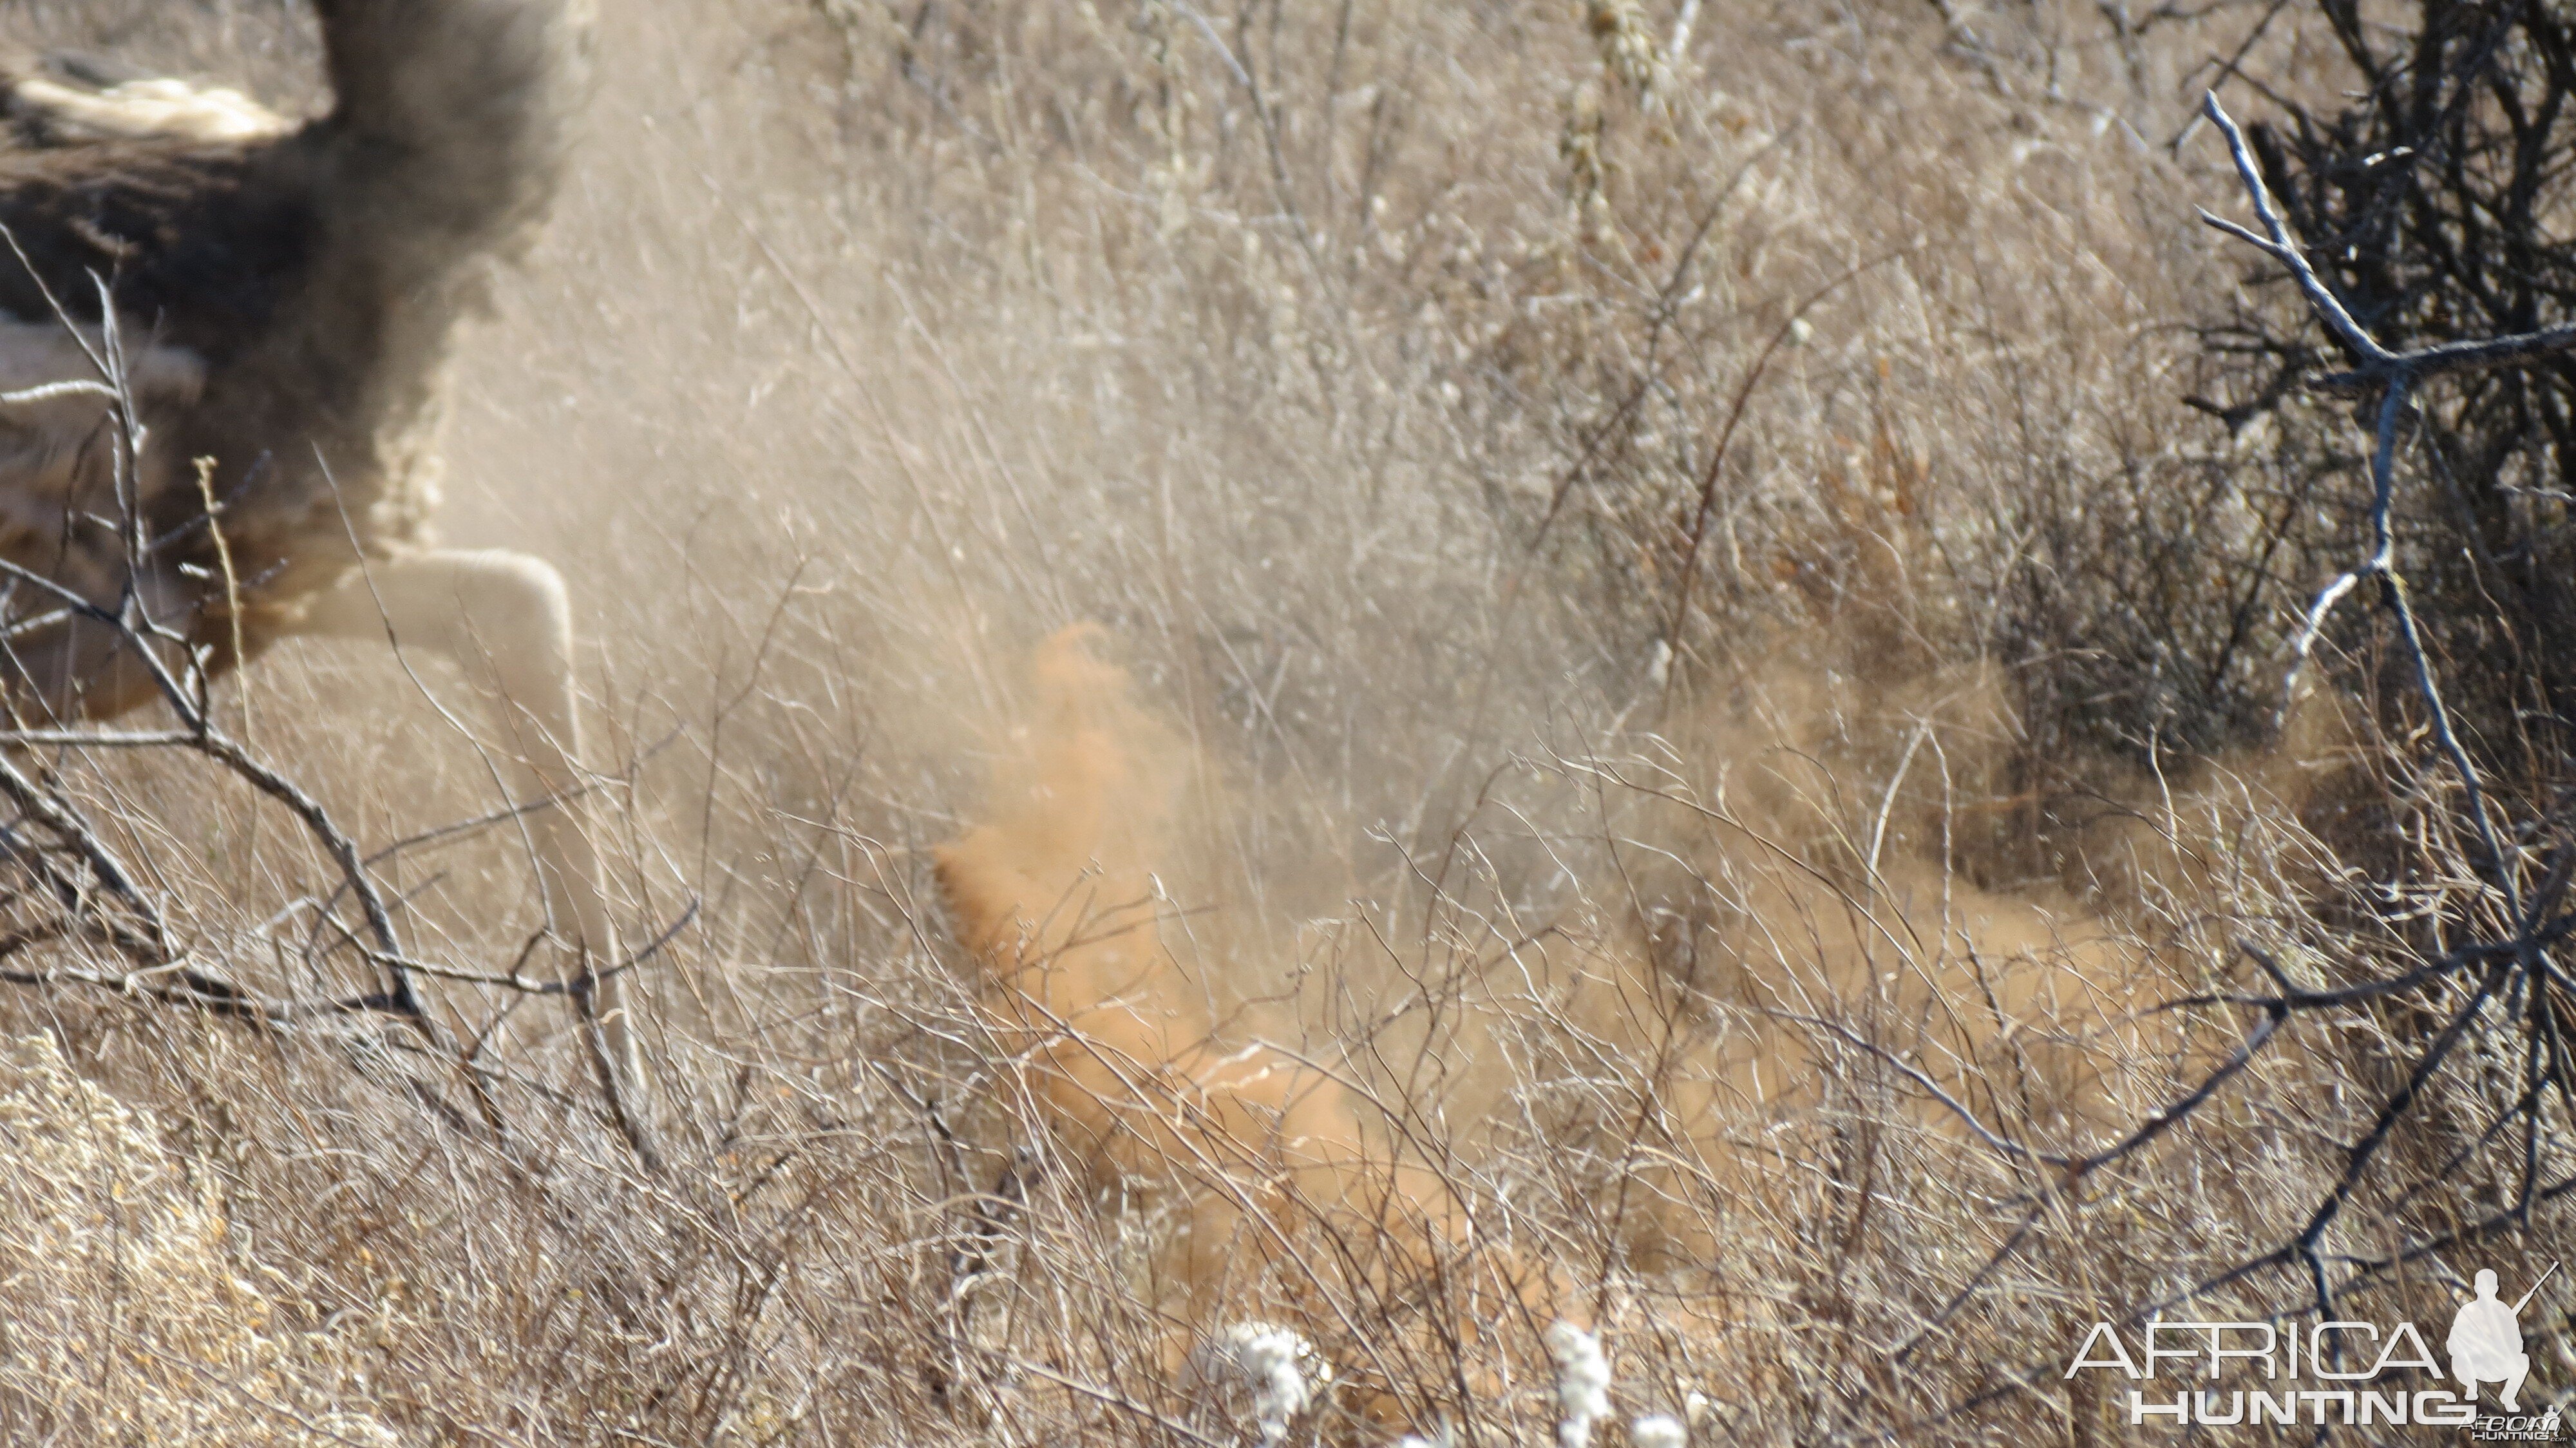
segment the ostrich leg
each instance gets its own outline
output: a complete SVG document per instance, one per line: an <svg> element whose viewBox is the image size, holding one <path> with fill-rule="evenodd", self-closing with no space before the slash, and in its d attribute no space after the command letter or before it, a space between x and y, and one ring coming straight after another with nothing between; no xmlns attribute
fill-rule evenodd
<svg viewBox="0 0 2576 1448"><path fill-rule="evenodd" d="M566 587L556 569L539 558L509 551L436 550L376 562L315 602L295 631L309 636L386 639L395 646L433 649L457 660L490 691L520 803L555 800L525 816L552 922L574 945L580 958L582 1025L599 1081L621 1130L648 1165L658 1160L650 1136L646 1079L621 976L595 974L616 963L616 941L603 893L598 854L576 792L579 733L571 655L573 638Z"/></svg>

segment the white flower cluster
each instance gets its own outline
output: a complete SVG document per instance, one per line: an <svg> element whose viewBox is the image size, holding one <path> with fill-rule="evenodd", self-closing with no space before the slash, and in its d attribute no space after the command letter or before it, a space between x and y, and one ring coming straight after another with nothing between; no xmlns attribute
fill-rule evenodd
<svg viewBox="0 0 2576 1448"><path fill-rule="evenodd" d="M1588 1448L1596 1424L1612 1414L1609 1396L1610 1368L1598 1338L1569 1322L1558 1320L1546 1330L1544 1340L1556 1365L1559 1403L1563 1415L1558 1435L1561 1448Z"/></svg>
<svg viewBox="0 0 2576 1448"><path fill-rule="evenodd" d="M1214 1342L1203 1345L1191 1354L1191 1378L1196 1382L1247 1394L1259 1445L1274 1448L1285 1441L1291 1422L1307 1408L1313 1396L1307 1373L1312 1366L1320 1379L1331 1375L1317 1363L1314 1346L1292 1329L1259 1322L1244 1322L1232 1325Z"/></svg>
<svg viewBox="0 0 2576 1448"><path fill-rule="evenodd" d="M1604 1349L1596 1336L1561 1319L1548 1328L1543 1338L1557 1367L1557 1393L1562 1416L1558 1430L1559 1448L1589 1448L1596 1426L1613 1413L1609 1392L1611 1373ZM1629 1435L1632 1448L1687 1448L1689 1432L1684 1422L1668 1414L1644 1414L1633 1420ZM1397 1448L1433 1448L1409 1437Z"/></svg>
<svg viewBox="0 0 2576 1448"><path fill-rule="evenodd" d="M1669 1415L1649 1414L1637 1418L1632 1425L1630 1435L1632 1448L1687 1448L1688 1430L1681 1421Z"/></svg>

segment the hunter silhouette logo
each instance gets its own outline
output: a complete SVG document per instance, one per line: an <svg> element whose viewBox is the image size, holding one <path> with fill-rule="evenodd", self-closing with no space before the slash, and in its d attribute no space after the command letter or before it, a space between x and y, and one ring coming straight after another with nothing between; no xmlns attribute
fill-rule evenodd
<svg viewBox="0 0 2576 1448"><path fill-rule="evenodd" d="M2523 1349L2518 1313L2557 1269L2555 1262L2539 1281L2509 1306L2497 1299L2498 1274L2482 1268L2475 1277L2475 1296L2459 1309L2447 1340L2454 1375L2464 1396L2475 1400L2481 1383L2494 1383L2501 1387L2501 1404L2507 1412L2519 1411L2518 1395L2529 1373L2530 1358Z"/></svg>
<svg viewBox="0 0 2576 1448"><path fill-rule="evenodd" d="M2293 1427L2404 1425L2461 1427L2479 1441L2559 1441L2562 1418L2557 1406L2525 1416L2520 1399L2532 1367L2518 1316L2559 1268L2555 1263L2511 1303L2500 1298L2498 1272L2478 1270L2471 1295L2456 1309L2440 1357L2413 1322L2380 1323L2366 1320L2150 1321L2126 1329L2098 1321L2080 1343L2064 1376L2109 1370L2131 1380L2126 1415L2130 1425ZM2493 1388L2492 1406L2481 1412L2480 1388Z"/></svg>

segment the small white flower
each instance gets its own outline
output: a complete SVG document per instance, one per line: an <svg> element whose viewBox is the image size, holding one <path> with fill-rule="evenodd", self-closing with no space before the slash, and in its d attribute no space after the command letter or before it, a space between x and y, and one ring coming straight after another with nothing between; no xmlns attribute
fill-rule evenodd
<svg viewBox="0 0 2576 1448"><path fill-rule="evenodd" d="M1667 1414L1649 1414L1634 1419L1630 1433L1632 1448L1687 1448L1688 1434L1682 1422Z"/></svg>
<svg viewBox="0 0 2576 1448"><path fill-rule="evenodd" d="M1290 1423L1307 1407L1312 1397L1305 1372L1315 1359L1314 1347L1293 1330L1257 1321L1231 1325L1216 1342L1203 1345L1191 1355L1191 1378L1198 1382L1236 1387L1249 1393L1251 1413L1262 1448L1274 1448L1286 1439Z"/></svg>
<svg viewBox="0 0 2576 1448"><path fill-rule="evenodd" d="M1561 1448L1588 1448L1596 1422L1611 1416L1609 1395L1610 1371L1598 1338L1569 1322L1558 1320L1545 1331L1545 1342L1558 1368L1557 1388L1563 1416L1558 1435Z"/></svg>

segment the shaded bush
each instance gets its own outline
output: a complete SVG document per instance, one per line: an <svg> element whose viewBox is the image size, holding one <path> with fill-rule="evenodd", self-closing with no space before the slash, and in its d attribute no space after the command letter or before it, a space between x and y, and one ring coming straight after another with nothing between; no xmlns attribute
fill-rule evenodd
<svg viewBox="0 0 2576 1448"><path fill-rule="evenodd" d="M2531 331L2576 317L2576 211L2569 170L2576 159L2576 16L2563 5L2420 0L2386 16L2346 0L2318 0L2317 12L2350 84L2293 86L2277 96L2280 119L2249 130L2266 178L2307 250L2357 319L2392 349ZM2576 720L2576 360L2566 356L2459 378L2420 392L2403 453L2399 511L2402 568L2418 593L2480 759L2517 784L2547 791L2565 783ZM2228 373L2228 402L2213 405L2234 423L2285 409L2300 378L2342 363L2287 287L2276 285L2204 334ZM2345 444L2316 444L2323 468L2350 469L2363 437L2333 407L2293 406L2285 416L2311 439L2342 431ZM2343 487L2343 548L2359 556L2362 493ZM2341 640L2367 655L2371 642L2347 631Z"/></svg>

